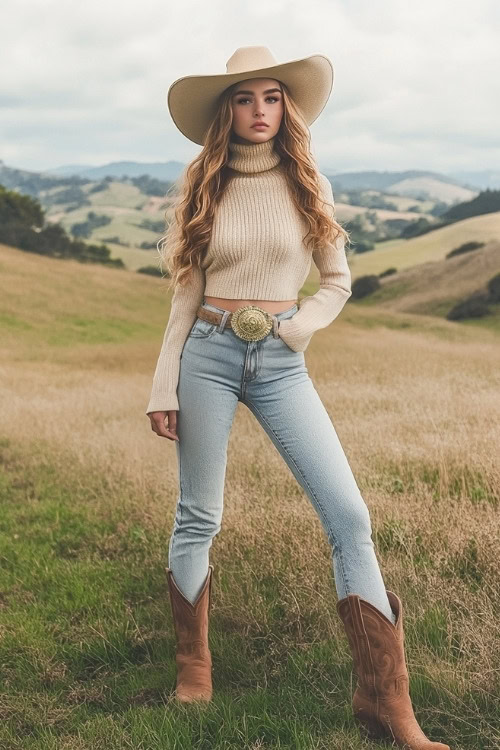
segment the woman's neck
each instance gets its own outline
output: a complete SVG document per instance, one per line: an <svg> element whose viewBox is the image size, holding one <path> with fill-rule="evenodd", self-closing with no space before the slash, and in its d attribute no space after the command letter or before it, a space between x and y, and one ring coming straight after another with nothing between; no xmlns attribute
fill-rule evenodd
<svg viewBox="0 0 500 750"><path fill-rule="evenodd" d="M241 143L230 140L228 145L229 149L229 158L226 165L236 171L246 173L254 173L263 172L273 168L279 164L281 160L280 155L274 150L275 136L266 141L257 143Z"/></svg>

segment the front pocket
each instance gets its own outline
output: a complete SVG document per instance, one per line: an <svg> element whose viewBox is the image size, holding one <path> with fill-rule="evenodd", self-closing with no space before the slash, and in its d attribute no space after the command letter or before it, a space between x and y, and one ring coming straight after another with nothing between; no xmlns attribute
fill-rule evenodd
<svg viewBox="0 0 500 750"><path fill-rule="evenodd" d="M292 350L281 336L278 336L278 338L284 348L289 352L296 353L293 349Z"/></svg>
<svg viewBox="0 0 500 750"><path fill-rule="evenodd" d="M211 336L215 331L218 325L197 317L189 333L189 337L196 338L205 338Z"/></svg>

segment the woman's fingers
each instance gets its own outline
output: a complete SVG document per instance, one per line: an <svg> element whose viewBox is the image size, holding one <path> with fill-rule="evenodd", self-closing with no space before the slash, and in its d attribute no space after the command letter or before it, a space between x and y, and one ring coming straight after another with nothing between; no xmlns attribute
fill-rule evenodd
<svg viewBox="0 0 500 750"><path fill-rule="evenodd" d="M170 410L167 412L168 420L168 432L172 434L176 440L178 440L177 431L177 410Z"/></svg>
<svg viewBox="0 0 500 750"><path fill-rule="evenodd" d="M152 430L158 435L172 439L168 433L167 427L165 423L167 412L162 411L160 412L154 412L149 415L150 417Z"/></svg>
<svg viewBox="0 0 500 750"><path fill-rule="evenodd" d="M177 411L159 411L157 412L153 412L148 415L150 418L152 430L159 436L172 440L177 440L179 439L176 432L177 424ZM168 416L168 425L165 423Z"/></svg>

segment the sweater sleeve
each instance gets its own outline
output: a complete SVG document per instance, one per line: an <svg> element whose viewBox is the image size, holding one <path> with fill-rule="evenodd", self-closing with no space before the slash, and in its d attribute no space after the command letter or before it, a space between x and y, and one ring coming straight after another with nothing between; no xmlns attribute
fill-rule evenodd
<svg viewBox="0 0 500 750"><path fill-rule="evenodd" d="M343 236L338 236L336 243L330 243L325 249L316 249L313 253L313 260L320 273L320 288L314 295L303 298L300 303L299 309L291 318L280 320L278 332L280 336L293 351L305 351L315 331L328 326L339 314L352 293L351 286L351 276L346 256ZM319 178L322 196L328 204L332 217L334 216L334 201L332 187L327 177L320 173Z"/></svg>
<svg viewBox="0 0 500 750"><path fill-rule="evenodd" d="M177 389L180 367L180 358L187 337L196 319L196 312L203 300L205 285L205 271L195 265L192 270L192 279L184 286L176 285L172 298L170 313L153 379L152 391L146 413L157 411L179 410L179 405L177 397Z"/></svg>

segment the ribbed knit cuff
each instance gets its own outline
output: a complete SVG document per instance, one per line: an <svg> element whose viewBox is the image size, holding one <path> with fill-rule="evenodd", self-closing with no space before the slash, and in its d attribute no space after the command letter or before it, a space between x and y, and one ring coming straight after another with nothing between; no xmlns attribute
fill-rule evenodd
<svg viewBox="0 0 500 750"><path fill-rule="evenodd" d="M165 394L153 394L147 407L146 414L153 412L160 411L179 410L179 405L177 395L165 393Z"/></svg>
<svg viewBox="0 0 500 750"><path fill-rule="evenodd" d="M305 351L312 337L313 333L305 335L301 332L300 327L293 322L293 317L291 318L281 320L279 326L279 336L292 350L297 352L301 351Z"/></svg>
<svg viewBox="0 0 500 750"><path fill-rule="evenodd" d="M279 335L293 351L302 351L306 350L315 331L326 327L338 316L352 292L337 286L322 286L316 294L301 300L299 309L292 317L281 320L279 324Z"/></svg>

